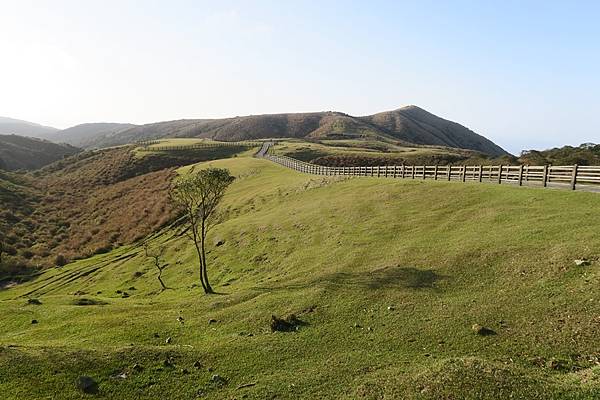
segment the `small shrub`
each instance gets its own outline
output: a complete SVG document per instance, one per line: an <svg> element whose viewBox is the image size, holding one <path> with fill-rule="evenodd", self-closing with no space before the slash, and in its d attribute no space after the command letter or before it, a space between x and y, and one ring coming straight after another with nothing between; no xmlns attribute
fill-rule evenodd
<svg viewBox="0 0 600 400"><path fill-rule="evenodd" d="M61 267L69 263L68 262L67 258L62 254L59 254L58 256L57 254L55 261L55 265Z"/></svg>

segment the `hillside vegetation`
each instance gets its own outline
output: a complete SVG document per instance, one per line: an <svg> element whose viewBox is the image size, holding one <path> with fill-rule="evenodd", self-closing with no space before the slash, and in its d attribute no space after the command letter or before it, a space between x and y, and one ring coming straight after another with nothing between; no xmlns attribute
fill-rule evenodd
<svg viewBox="0 0 600 400"><path fill-rule="evenodd" d="M364 117L355 117L339 112L325 112L286 114L257 115L220 119L194 119L162 122L138 126L116 132L88 137L83 145L87 147L105 147L136 142L136 141L172 137L197 137L225 141L237 141L266 138L290 138L346 140L350 139L394 141L398 144L416 144L442 146L474 150L493 156L500 156L508 154L504 150L489 140L461 125L438 117L416 106L409 106L392 111Z"/></svg>
<svg viewBox="0 0 600 400"><path fill-rule="evenodd" d="M30 174L0 174L0 198L2 206L0 213L0 239L6 242L7 254L0 266L0 285L15 280L28 279L30 270L60 265L72 260L110 251L114 247L133 242L155 231L173 219L174 215L168 200L168 189L174 174L174 168L196 162L232 156L247 151L246 148L233 147L209 149L202 152L152 152L138 153L134 147L127 146L118 148L85 152L57 162Z"/></svg>
<svg viewBox="0 0 600 400"><path fill-rule="evenodd" d="M21 169L26 170L30 170L40 168L53 162L77 153L82 150L75 147L64 144L57 144L44 140L34 138L15 135L0 135L0 169L12 171Z"/></svg>
<svg viewBox="0 0 600 400"><path fill-rule="evenodd" d="M51 397L59 399L85 398L77 388L78 377L86 375L98 382L99 398L235 399L360 398L447 399L587 399L600 397L600 358L596 334L600 322L599 205L597 194L484 185L363 178L321 177L300 174L264 160L240 158L210 162L212 166L228 168L237 178L223 200L228 219L211 232L210 273L218 295L201 296L191 243L177 228L167 228L151 236L154 243L167 245L164 279L170 289L161 292L152 263L135 244L46 272L33 281L0 291L0 391L6 399ZM297 331L272 333L268 325L272 315L295 315L301 322ZM480 324L496 334L477 335L471 325ZM590 259L591 265L575 266L574 259Z"/></svg>
<svg viewBox="0 0 600 400"><path fill-rule="evenodd" d="M532 150L522 152L521 156L519 160L524 164L539 165L551 164L556 165L571 165L575 164L582 165L600 165L600 144L586 143L577 147L567 146L540 151Z"/></svg>

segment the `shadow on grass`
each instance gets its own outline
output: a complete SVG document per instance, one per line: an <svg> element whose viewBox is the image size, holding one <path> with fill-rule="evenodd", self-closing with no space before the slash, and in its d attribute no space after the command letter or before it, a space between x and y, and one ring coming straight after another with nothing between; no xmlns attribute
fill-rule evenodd
<svg viewBox="0 0 600 400"><path fill-rule="evenodd" d="M436 282L447 277L429 269L422 269L411 267L390 266L371 271L355 272L338 272L315 279L308 283L283 285L277 286L263 286L257 287L254 289L268 291L274 290L297 289L303 289L320 285L350 287L360 289L368 289L372 290L389 288L428 289L436 289Z"/></svg>

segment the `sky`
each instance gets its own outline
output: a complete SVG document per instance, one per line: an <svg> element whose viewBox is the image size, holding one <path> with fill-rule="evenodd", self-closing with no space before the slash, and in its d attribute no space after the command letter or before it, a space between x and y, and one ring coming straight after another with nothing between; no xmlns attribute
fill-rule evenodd
<svg viewBox="0 0 600 400"><path fill-rule="evenodd" d="M0 0L0 115L63 128L86 122L119 122L144 123L185 118L213 118L255 114L338 110L358 117L413 104L473 129L511 152L600 141L600 2L596 1L300 1L130 1Z"/></svg>

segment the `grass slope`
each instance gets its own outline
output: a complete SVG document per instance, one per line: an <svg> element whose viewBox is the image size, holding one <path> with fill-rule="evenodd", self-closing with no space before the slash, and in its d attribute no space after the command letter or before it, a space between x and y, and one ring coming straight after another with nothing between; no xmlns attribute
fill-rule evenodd
<svg viewBox="0 0 600 400"><path fill-rule="evenodd" d="M163 277L171 289L160 293L154 269L138 247L127 246L47 272L36 280L0 292L0 391L6 399L51 397L69 399L87 398L75 386L79 375L89 375L99 383L99 398L248 399L344 398L471 399L539 398L586 399L600 396L598 329L600 321L599 251L600 201L596 194L483 185L360 178L318 177L298 174L263 160L240 158L203 163L230 169L238 177L223 201L229 219L211 233L211 240L224 239L223 246L210 246L210 273L218 295L202 296L198 287L193 249L185 238L170 231L155 235L154 241L168 244L168 266ZM294 333L270 333L269 316L294 313L307 324ZM495 330L497 335L482 337L470 331L475 322ZM583 257L597 260L589 266L575 267L572 260ZM103 303L89 306L74 305L83 298ZM42 305L27 305L27 298L40 299ZM127 299L116 291L128 291Z"/></svg>

